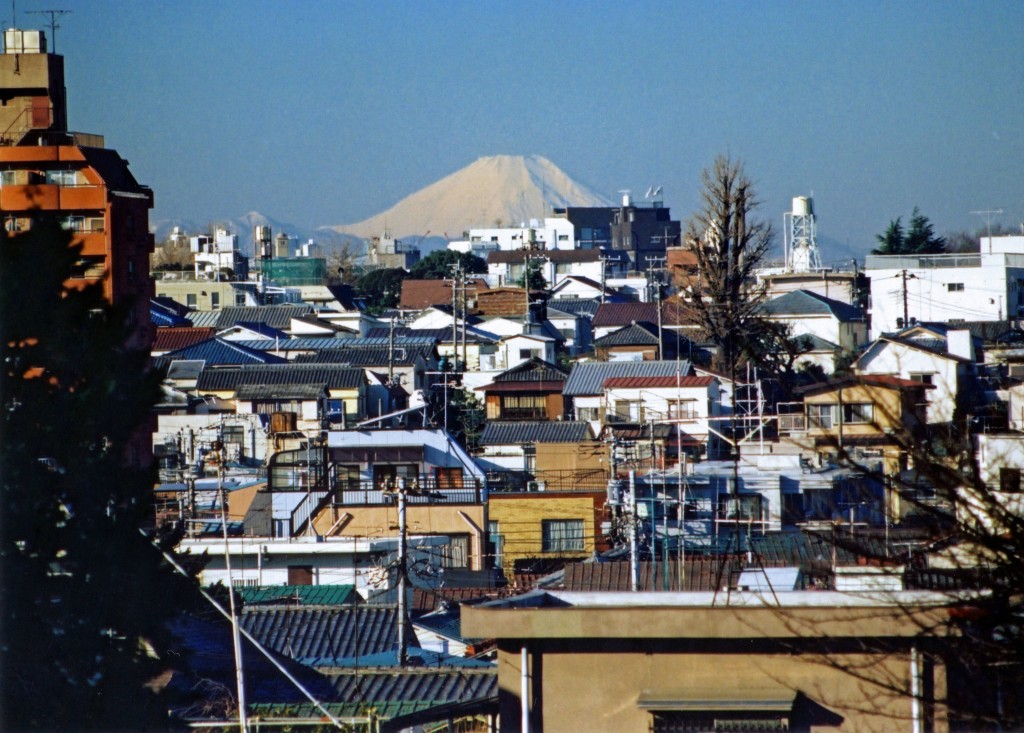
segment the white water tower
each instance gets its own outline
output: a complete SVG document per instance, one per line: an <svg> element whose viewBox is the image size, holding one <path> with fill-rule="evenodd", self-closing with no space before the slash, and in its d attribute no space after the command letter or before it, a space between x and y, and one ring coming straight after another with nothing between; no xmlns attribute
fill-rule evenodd
<svg viewBox="0 0 1024 733"><path fill-rule="evenodd" d="M792 211L784 214L785 271L790 272L810 272L822 269L816 241L815 220L812 197L800 196L792 198Z"/></svg>

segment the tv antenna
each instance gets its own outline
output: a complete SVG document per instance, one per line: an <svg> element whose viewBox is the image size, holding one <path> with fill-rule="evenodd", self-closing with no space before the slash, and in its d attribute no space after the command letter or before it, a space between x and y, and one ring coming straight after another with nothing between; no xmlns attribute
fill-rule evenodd
<svg viewBox="0 0 1024 733"><path fill-rule="evenodd" d="M991 225L992 217L1001 215L1005 212L1001 209L987 210L975 210L968 213L979 215L986 223L990 253L992 244Z"/></svg>
<svg viewBox="0 0 1024 733"><path fill-rule="evenodd" d="M56 30L62 27L55 22L62 15L69 14L73 11L58 9L45 9L47 10L27 11L30 14L37 14L49 16L49 25L51 32L52 46L53 44L52 53L56 54Z"/></svg>

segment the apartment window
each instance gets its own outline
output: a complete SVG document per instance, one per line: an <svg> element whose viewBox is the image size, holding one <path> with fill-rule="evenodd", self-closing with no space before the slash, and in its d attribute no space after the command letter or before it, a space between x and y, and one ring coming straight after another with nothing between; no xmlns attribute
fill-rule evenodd
<svg viewBox="0 0 1024 733"><path fill-rule="evenodd" d="M873 405L870 403L849 403L843 405L843 419L844 423L855 424L867 424L873 422Z"/></svg>
<svg viewBox="0 0 1024 733"><path fill-rule="evenodd" d="M239 291L235 293L234 301L236 306L246 306L246 296L244 291Z"/></svg>
<svg viewBox="0 0 1024 733"><path fill-rule="evenodd" d="M193 293L187 293L186 296L186 304L188 308L193 309L197 308L197 294Z"/></svg>
<svg viewBox="0 0 1024 733"><path fill-rule="evenodd" d="M72 275L72 279L97 279L102 278L105 270L105 258L101 256L86 256L79 259Z"/></svg>
<svg viewBox="0 0 1024 733"><path fill-rule="evenodd" d="M500 417L504 419L544 419L546 415L546 398L542 395L502 395Z"/></svg>
<svg viewBox="0 0 1024 733"><path fill-rule="evenodd" d="M584 550L584 523L582 519L556 519L552 520L542 520L542 552L578 552Z"/></svg>
<svg viewBox="0 0 1024 733"><path fill-rule="evenodd" d="M643 422L644 414L642 401L615 400L614 405L614 415L617 420L621 422Z"/></svg>
<svg viewBox="0 0 1024 733"><path fill-rule="evenodd" d="M0 185L5 186L16 185L17 181L17 171L11 170L7 170L0 172Z"/></svg>
<svg viewBox="0 0 1024 733"><path fill-rule="evenodd" d="M489 551L493 559L493 566L496 568L503 568L504 535L500 531L500 526L498 521L488 521L488 535Z"/></svg>
<svg viewBox="0 0 1024 733"><path fill-rule="evenodd" d="M948 283L947 288L948 292L960 292L964 291L964 283Z"/></svg>
<svg viewBox="0 0 1024 733"><path fill-rule="evenodd" d="M807 406L807 414L809 426L813 428L826 429L830 429L833 425L833 404L811 404Z"/></svg>
<svg viewBox="0 0 1024 733"><path fill-rule="evenodd" d="M45 183L61 186L73 186L77 184L77 175L75 170L52 170L45 173Z"/></svg>
<svg viewBox="0 0 1024 733"><path fill-rule="evenodd" d="M211 309L216 310L220 308L220 293L215 291L211 293Z"/></svg>

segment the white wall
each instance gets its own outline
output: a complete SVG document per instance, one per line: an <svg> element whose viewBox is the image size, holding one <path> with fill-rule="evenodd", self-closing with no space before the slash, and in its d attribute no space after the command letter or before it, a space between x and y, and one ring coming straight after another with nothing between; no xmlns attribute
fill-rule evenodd
<svg viewBox="0 0 1024 733"><path fill-rule="evenodd" d="M958 361L897 343L881 341L871 346L857 362L857 372L863 374L886 374L908 379L915 374L933 374L932 380L933 388L927 391L927 420L930 425L952 421L958 389Z"/></svg>

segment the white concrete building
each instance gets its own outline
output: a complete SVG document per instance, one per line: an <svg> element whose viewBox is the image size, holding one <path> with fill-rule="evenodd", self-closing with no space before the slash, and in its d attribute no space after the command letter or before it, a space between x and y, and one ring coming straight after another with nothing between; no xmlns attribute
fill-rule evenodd
<svg viewBox="0 0 1024 733"><path fill-rule="evenodd" d="M871 319L871 337L876 338L884 332L897 330L904 318L912 322L993 321L1019 317L1024 313L1024 236L982 237L980 253L924 255L871 255L867 257L865 271L871 281L870 315Z"/></svg>
<svg viewBox="0 0 1024 733"><path fill-rule="evenodd" d="M517 250L530 246L545 250L564 249L576 249L576 244L573 224L565 218L544 218L543 224L536 219L521 223L518 227L502 227L470 229L462 240L448 242L448 248L460 252L472 252L479 255L498 250Z"/></svg>

